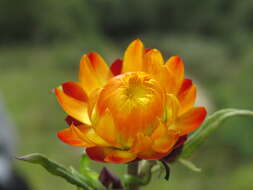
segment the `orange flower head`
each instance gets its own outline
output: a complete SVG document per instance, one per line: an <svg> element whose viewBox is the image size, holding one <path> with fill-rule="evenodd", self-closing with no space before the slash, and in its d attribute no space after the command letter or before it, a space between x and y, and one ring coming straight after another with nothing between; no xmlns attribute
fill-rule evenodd
<svg viewBox="0 0 253 190"><path fill-rule="evenodd" d="M120 163L124 163L132 161L136 159L145 159L150 160L163 158L173 150L179 138L186 135L199 127L205 118L206 112L205 107L194 107L196 96L196 87L191 80L184 78L184 68L182 58L175 56L171 57L165 62L160 52L156 49L144 49L143 43L139 40L135 40L128 47L125 53L123 60L119 59L114 62L110 68L99 54L92 52L83 56L80 62L79 82L66 82L54 90L59 103L68 115L66 120L70 127L58 132L58 137L64 142L73 146L85 147L87 153L91 159L102 162Z"/></svg>

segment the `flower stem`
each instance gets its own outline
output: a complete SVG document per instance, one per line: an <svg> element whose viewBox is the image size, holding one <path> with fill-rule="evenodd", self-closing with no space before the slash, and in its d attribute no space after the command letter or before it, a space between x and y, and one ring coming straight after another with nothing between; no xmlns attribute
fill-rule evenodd
<svg viewBox="0 0 253 190"><path fill-rule="evenodd" d="M130 163L128 165L127 171L128 175L135 177L138 177L138 172L139 162L137 161ZM129 184L129 189L132 190L138 190L139 188L139 184Z"/></svg>

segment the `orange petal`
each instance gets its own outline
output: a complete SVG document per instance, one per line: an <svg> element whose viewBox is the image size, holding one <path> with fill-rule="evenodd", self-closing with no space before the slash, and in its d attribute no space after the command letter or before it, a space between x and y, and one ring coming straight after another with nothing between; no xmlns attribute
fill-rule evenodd
<svg viewBox="0 0 253 190"><path fill-rule="evenodd" d="M192 108L194 106L196 98L196 87L192 82L190 79L185 79L179 92L178 93L178 98L180 102L180 109L179 113L180 115L186 112Z"/></svg>
<svg viewBox="0 0 253 190"><path fill-rule="evenodd" d="M155 152L164 153L169 152L171 149L175 144L179 136L178 135L174 130L168 130L168 127L165 125L161 123L160 124L151 136L152 141L153 139L153 143L152 147Z"/></svg>
<svg viewBox="0 0 253 190"><path fill-rule="evenodd" d="M119 163L124 163L129 162L135 159L136 157L136 155L127 151L117 150L111 148L97 147L90 147L92 148L87 148L86 151L87 155L93 160L101 162Z"/></svg>
<svg viewBox="0 0 253 190"><path fill-rule="evenodd" d="M136 154L129 152L130 151L116 150L115 149L111 151L106 155L105 160L106 162L115 163L126 163L134 160L135 158L136 160Z"/></svg>
<svg viewBox="0 0 253 190"><path fill-rule="evenodd" d="M152 139L148 136L146 136L142 133L138 133L133 144L132 149L131 147L131 152L135 153L144 152L150 150L150 149L152 145Z"/></svg>
<svg viewBox="0 0 253 190"><path fill-rule="evenodd" d="M122 59L118 59L116 60L111 64L110 69L113 75L116 76L120 74L121 74L122 70L122 66L123 62Z"/></svg>
<svg viewBox="0 0 253 190"><path fill-rule="evenodd" d="M62 107L65 112L69 115L83 123L90 125L90 120L88 116L87 107L87 103L74 98L66 94L62 89L58 88L56 88L55 91L56 96L59 103Z"/></svg>
<svg viewBox="0 0 253 190"><path fill-rule="evenodd" d="M141 71L143 67L143 61L144 47L143 43L139 40L137 39L130 44L125 52L124 57L123 64L122 73L130 72Z"/></svg>
<svg viewBox="0 0 253 190"><path fill-rule="evenodd" d="M159 153L152 150L148 150L150 151L144 152L139 153L137 157L141 159L148 160L158 160L166 156L169 152L167 153Z"/></svg>
<svg viewBox="0 0 253 190"><path fill-rule="evenodd" d="M178 118L178 119L175 124L176 128L180 130L180 136L182 136L191 132L198 128L204 120L206 116L207 113L205 108L203 107L197 107L193 108Z"/></svg>
<svg viewBox="0 0 253 190"><path fill-rule="evenodd" d="M79 84L75 82L66 82L62 84L62 88L65 94L66 94L71 97L84 102L87 102L88 100L87 94L85 92Z"/></svg>
<svg viewBox="0 0 253 190"><path fill-rule="evenodd" d="M162 66L163 68L164 61L162 55L160 51L156 49L151 49L144 54L143 69L145 72L150 74L160 79L161 72Z"/></svg>
<svg viewBox="0 0 253 190"><path fill-rule="evenodd" d="M156 49L151 49L147 51L146 52L144 55L143 70L147 73L152 75L160 84L163 88L167 89L169 87L167 86L172 86L174 85L173 81L174 77L173 73L164 65L164 60L160 51ZM169 85L170 84L172 85Z"/></svg>
<svg viewBox="0 0 253 190"><path fill-rule="evenodd" d="M144 55L143 70L147 73L151 74L161 85L162 87L166 89L168 93L172 93L175 94L176 88L179 84L177 84L178 82L178 76L175 75L179 73L174 71L175 67L171 64L175 62L170 59L171 60L167 61L167 64L164 64L164 60L160 51L156 49L151 49L147 51L146 52Z"/></svg>
<svg viewBox="0 0 253 190"><path fill-rule="evenodd" d="M112 76L111 72L107 65L103 59L100 55L94 52L92 52L88 54L83 56L80 62L80 66L79 79L81 83L82 86L89 95L94 89L101 88Z"/></svg>
<svg viewBox="0 0 253 190"><path fill-rule="evenodd" d="M90 144L89 142L84 141L84 140L79 138L73 131L71 128L67 128L62 130L57 133L58 138L62 140L64 142L70 145L75 146L90 147L94 146L94 144Z"/></svg>
<svg viewBox="0 0 253 190"><path fill-rule="evenodd" d="M180 57L176 56L172 56L166 63L165 65L169 72L172 76L170 80L171 80L168 84L167 89L169 94L170 93L177 94L177 93L181 86L184 78L184 68L183 61Z"/></svg>
<svg viewBox="0 0 253 190"><path fill-rule="evenodd" d="M120 147L119 143L118 145L118 140L119 136L112 117L111 113L108 108L103 114L104 115L99 116L97 120L94 125L94 128L97 134L103 138L105 140L111 144L117 147Z"/></svg>
<svg viewBox="0 0 253 190"><path fill-rule="evenodd" d="M78 137L84 140L85 141L92 143L98 146L112 146L108 143L97 134L96 133L93 128L89 127L90 126L80 125L77 126L71 125L71 127Z"/></svg>

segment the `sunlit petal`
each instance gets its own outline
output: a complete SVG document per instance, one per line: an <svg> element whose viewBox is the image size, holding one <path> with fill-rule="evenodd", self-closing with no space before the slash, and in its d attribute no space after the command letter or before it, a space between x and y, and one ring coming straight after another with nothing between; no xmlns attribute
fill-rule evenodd
<svg viewBox="0 0 253 190"><path fill-rule="evenodd" d="M85 125L81 125L77 126L71 125L71 127L78 137L84 140L85 141L89 142L98 146L112 146L107 142L96 133L95 133L94 129L90 127Z"/></svg>
<svg viewBox="0 0 253 190"><path fill-rule="evenodd" d="M108 109L102 114L104 115L99 116L98 120L95 122L94 127L95 130L97 134L103 138L105 140L116 147L120 147L119 141L118 139L120 138L114 122L110 111Z"/></svg>
<svg viewBox="0 0 253 190"><path fill-rule="evenodd" d="M87 103L74 98L68 95L60 88L56 88L55 91L56 96L59 103L62 107L65 112L69 115L83 123L88 124L90 124L90 120L88 114L87 107L88 107Z"/></svg>
<svg viewBox="0 0 253 190"><path fill-rule="evenodd" d="M153 75L157 78L159 79L161 74L161 70L163 66L164 62L162 55L160 51L156 49L151 49L145 53L144 56L143 67L143 71L149 74Z"/></svg>
<svg viewBox="0 0 253 190"><path fill-rule="evenodd" d="M167 87L168 93L170 93L177 94L182 84L184 77L184 68L183 61L180 57L176 56L172 56L165 64L166 68L167 68L170 76L171 77Z"/></svg>
<svg viewBox="0 0 253 190"><path fill-rule="evenodd" d="M79 79L82 86L89 95L95 89L103 87L106 83L112 76L111 72L109 68L103 59L99 54L92 52L88 54L83 56L80 62L80 66Z"/></svg>
<svg viewBox="0 0 253 190"><path fill-rule="evenodd" d="M129 72L142 71L143 65L143 61L144 47L143 43L139 40L138 39L134 41L128 46L128 47L125 52L123 62L122 74L123 73Z"/></svg>
<svg viewBox="0 0 253 190"><path fill-rule="evenodd" d="M95 146L94 144L87 142L80 138L75 134L71 128L67 128L62 130L57 133L58 138L62 140L65 143L73 146L90 147Z"/></svg>

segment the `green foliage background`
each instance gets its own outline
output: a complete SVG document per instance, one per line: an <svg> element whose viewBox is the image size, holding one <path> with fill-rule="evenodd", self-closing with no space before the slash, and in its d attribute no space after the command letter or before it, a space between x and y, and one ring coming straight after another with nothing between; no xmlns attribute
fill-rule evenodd
<svg viewBox="0 0 253 190"><path fill-rule="evenodd" d="M55 98L49 91L64 81L75 80L81 55L89 51L98 51L110 63L116 58L122 56L124 49L130 41L136 38L141 38L148 47L155 47L161 49L165 57L173 55L180 55L185 60L186 72L197 80L211 103L209 112L220 108L231 107L247 109L253 109L253 63L253 1L249 0L171 0L167 1L163 0L74 0L70 1L52 0L0 0L0 90L6 102L7 107L16 124L18 137L16 155L25 154L33 152L40 152L67 165L78 166L80 149L72 148L60 142L56 137L56 131L66 127L63 119L65 115L57 104ZM249 119L234 119L225 124L226 126L212 136L209 140L193 158L194 162L204 170L201 174L195 174L177 165L173 166L172 177L169 184L156 176L148 190L158 186L162 189L192 189L197 190L230 189L235 190L240 189L249 190L253 188L252 178L253 172L252 152L253 121ZM59 188L63 190L75 189L60 179L52 177L40 168L15 162L19 172L29 180L29 184L36 190L51 189ZM121 174L124 166L110 166L116 173ZM102 165L96 164L95 168L99 169Z"/></svg>

